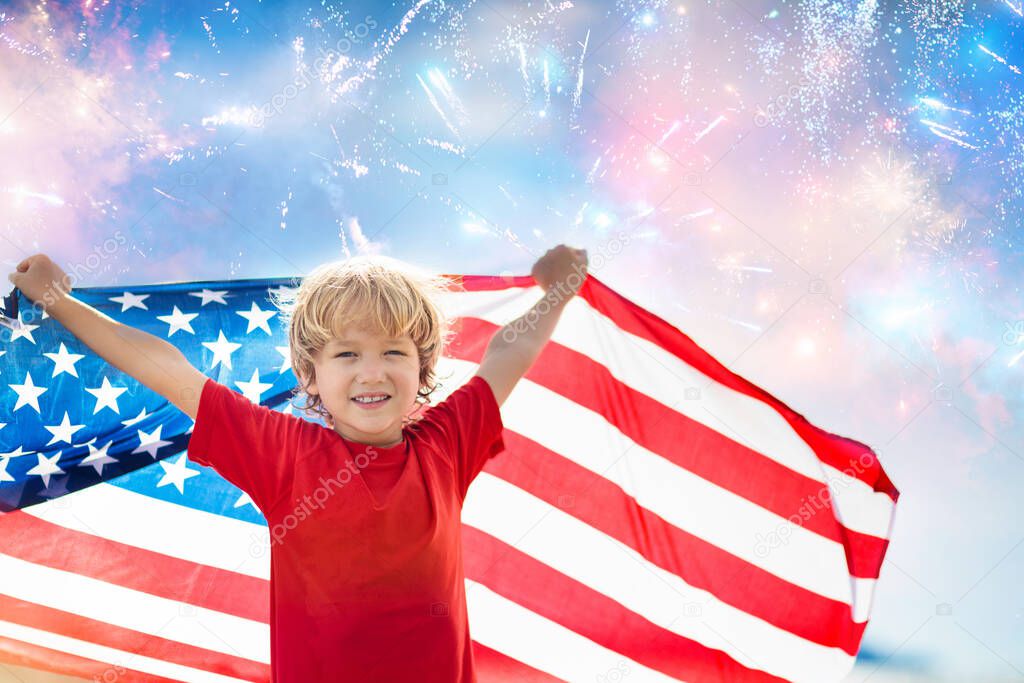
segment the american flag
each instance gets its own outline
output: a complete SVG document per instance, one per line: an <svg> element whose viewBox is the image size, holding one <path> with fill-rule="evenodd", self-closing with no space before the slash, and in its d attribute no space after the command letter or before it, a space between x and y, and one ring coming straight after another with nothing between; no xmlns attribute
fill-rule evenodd
<svg viewBox="0 0 1024 683"><path fill-rule="evenodd" d="M565 309L550 343L502 407L507 450L490 460L469 490L463 511L463 537L471 636L480 681L837 681L851 669L867 622L898 494L868 446L821 430L768 393L726 369L675 327L622 297L592 275ZM269 541L267 523L248 495L187 456L192 420L157 395L110 366L18 293L0 354L0 651L0 660L103 681L269 681ZM272 298L298 286L296 279L259 279L77 289L74 295L113 318L169 340L208 376L275 410L294 411L287 334ZM535 304L542 294L530 277L465 276L441 303L456 320L457 337L439 369L441 400L473 375L492 334Z"/></svg>

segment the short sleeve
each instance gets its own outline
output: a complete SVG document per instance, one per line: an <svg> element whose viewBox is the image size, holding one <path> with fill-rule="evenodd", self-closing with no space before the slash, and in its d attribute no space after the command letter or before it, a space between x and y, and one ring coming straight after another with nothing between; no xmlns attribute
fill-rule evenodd
<svg viewBox="0 0 1024 683"><path fill-rule="evenodd" d="M499 406L490 386L482 376L474 375L471 379L436 406L431 407L420 421L419 428L429 433L444 452L450 456L459 489L460 499L464 499L469 486L490 458L506 449L502 437L503 425Z"/></svg>
<svg viewBox="0 0 1024 683"><path fill-rule="evenodd" d="M188 448L188 458L201 465L211 467L224 478L248 494L265 516L286 495L290 494L294 475L294 465L298 448L307 429L317 426L294 415L289 415L254 403L244 396L209 378L203 386L195 423Z"/></svg>

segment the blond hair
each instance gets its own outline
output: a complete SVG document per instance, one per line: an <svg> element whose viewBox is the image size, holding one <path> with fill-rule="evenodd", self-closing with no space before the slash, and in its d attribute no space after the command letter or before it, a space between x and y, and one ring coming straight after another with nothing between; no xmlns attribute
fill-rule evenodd
<svg viewBox="0 0 1024 683"><path fill-rule="evenodd" d="M314 378L314 358L339 331L353 325L381 332L390 337L410 336L417 349L419 360L419 388L416 399L422 408L437 387L435 368L453 333L451 325L438 304L438 295L456 286L456 280L444 276L428 274L396 259L378 255L363 256L321 264L305 277L297 289L283 288L271 294L287 325L292 367L298 381L293 394L304 393L307 401L299 409L333 422L319 395L305 393L310 380Z"/></svg>

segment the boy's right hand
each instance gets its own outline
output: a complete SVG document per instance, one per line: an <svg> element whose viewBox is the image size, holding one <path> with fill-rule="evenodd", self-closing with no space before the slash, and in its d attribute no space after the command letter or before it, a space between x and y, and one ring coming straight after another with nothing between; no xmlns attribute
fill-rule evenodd
<svg viewBox="0 0 1024 683"><path fill-rule="evenodd" d="M36 254L25 259L17 265L16 271L9 274L8 279L29 298L35 303L48 309L55 305L66 295L72 291L70 277L55 263L46 254Z"/></svg>

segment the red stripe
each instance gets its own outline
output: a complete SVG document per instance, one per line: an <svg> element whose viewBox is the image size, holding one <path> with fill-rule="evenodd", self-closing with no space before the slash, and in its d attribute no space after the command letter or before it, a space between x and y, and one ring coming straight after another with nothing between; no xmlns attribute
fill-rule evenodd
<svg viewBox="0 0 1024 683"><path fill-rule="evenodd" d="M784 680L743 666L721 651L713 649L660 627L611 599L570 578L484 532L463 524L463 539L466 577L484 585L522 606L642 665L678 679L690 681L725 680L739 682L779 682Z"/></svg>
<svg viewBox="0 0 1024 683"><path fill-rule="evenodd" d="M866 624L852 621L849 604L830 599L786 581L707 542L674 526L642 506L613 483L516 433L506 429L503 436L507 449L503 456L490 459L482 470L512 484L632 548L654 564L678 576L689 585L710 592L723 602L809 641L856 654Z"/></svg>
<svg viewBox="0 0 1024 683"><path fill-rule="evenodd" d="M60 526L40 519L19 509L0 517L0 552L30 562L86 576L172 600L269 624L269 584L267 580L200 564Z"/></svg>
<svg viewBox="0 0 1024 683"><path fill-rule="evenodd" d="M114 679L119 683L177 683L177 679L170 679L123 668L116 668L112 664L84 658L17 640L0 637L0 660L13 665L48 671L57 674L87 678L101 682ZM475 667L478 683L556 683L562 680L520 662L492 649L473 641ZM262 671L238 677L257 683L268 683L270 679L270 668L264 665Z"/></svg>
<svg viewBox="0 0 1024 683"><path fill-rule="evenodd" d="M674 326L615 292L595 278L589 278L581 294L597 310L611 318L619 328L655 343L721 384L764 402L775 408L811 447L822 461L841 471L850 470L851 475L872 486L874 490L884 492L896 501L898 492L889 480L875 454L865 444L819 429L772 395L729 370Z"/></svg>
<svg viewBox="0 0 1024 683"><path fill-rule="evenodd" d="M637 444L683 468L780 516L779 525L794 517L803 527L832 541L843 543L852 576L876 579L886 547L885 539L857 533L855 545L845 543L855 533L842 526L835 514L827 485L798 473L647 396L617 380L606 367L569 348L551 341L524 377L600 415ZM460 318L461 327L448 352L451 356L477 363L481 361L488 342L499 328L493 324L477 318ZM629 411L611 410L609 406L631 406Z"/></svg>
<svg viewBox="0 0 1024 683"><path fill-rule="evenodd" d="M80 615L0 594L0 612L4 620L131 653L228 676L250 680L256 680L269 677L269 666L260 662L191 645L89 618Z"/></svg>
<svg viewBox="0 0 1024 683"><path fill-rule="evenodd" d="M206 601L192 602L202 607L224 611L225 603L233 603L231 596L252 588L241 588L235 583L229 585L212 577L188 580L188 572L206 572L212 569L52 524L21 511L15 511L0 517L0 552L31 562L100 579L181 601L188 589L180 584L203 586L219 585L209 591L220 599L219 605ZM268 665L204 650L49 608L0 595L0 612L6 620L122 650L253 681L269 681ZM474 642L481 682L505 680L546 682L559 680ZM254 582L263 594L252 599L256 611L268 613L267 581L226 572L232 581ZM146 580L139 568L145 565L160 573ZM80 675L75 668L63 668L57 672ZM115 578L101 567L115 568L118 572ZM175 564L165 573L162 561ZM61 548L74 551L64 554L54 551ZM226 668L216 659L231 663ZM158 561L153 565L150 557L155 555ZM95 574L97 564L102 568Z"/></svg>
<svg viewBox="0 0 1024 683"><path fill-rule="evenodd" d="M27 667L64 675L76 676L102 682L112 680L122 683L178 683L177 679L170 679L121 667L117 665L84 658L18 640L0 636L0 660L19 666Z"/></svg>
<svg viewBox="0 0 1024 683"><path fill-rule="evenodd" d="M811 424L801 415L767 392L727 369L677 328L658 316L646 310L612 290L592 275L588 276L579 293L592 307L612 320L620 329L652 342L721 384L766 403L776 409L816 453L822 461L863 481L878 491L886 493L896 502L899 492L888 478L876 456L866 444L827 432ZM467 291L491 291L518 287L524 288L536 285L531 276L503 277L466 275L461 278L461 286Z"/></svg>
<svg viewBox="0 0 1024 683"><path fill-rule="evenodd" d="M556 683L563 680L531 667L502 653L492 649L473 640L472 644L474 661L474 668L478 683L507 683L511 682L520 683Z"/></svg>
<svg viewBox="0 0 1024 683"><path fill-rule="evenodd" d="M842 527L843 543L851 576L862 578L878 578L881 564L889 544L889 539L880 539L874 536L861 533Z"/></svg>

